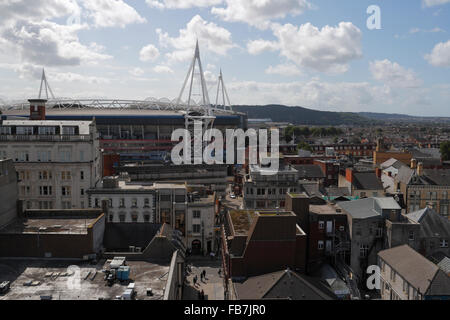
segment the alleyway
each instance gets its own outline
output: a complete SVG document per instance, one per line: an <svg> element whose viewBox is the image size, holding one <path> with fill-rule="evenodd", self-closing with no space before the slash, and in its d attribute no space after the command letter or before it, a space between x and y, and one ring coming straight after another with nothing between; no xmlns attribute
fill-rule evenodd
<svg viewBox="0 0 450 320"><path fill-rule="evenodd" d="M198 292L203 290L205 294L205 300L224 300L224 292L223 277L218 274L219 269L221 269L221 261L217 256L213 262L210 257L192 256L188 258L187 263L191 265L191 272L187 276L184 288L183 300L198 300ZM200 273L204 270L206 271L206 280L201 281ZM193 283L193 278L197 275L198 280L195 287Z"/></svg>

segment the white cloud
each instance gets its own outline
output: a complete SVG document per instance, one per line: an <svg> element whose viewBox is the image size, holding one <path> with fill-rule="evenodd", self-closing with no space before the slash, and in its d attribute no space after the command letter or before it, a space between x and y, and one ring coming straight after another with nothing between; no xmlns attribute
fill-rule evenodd
<svg viewBox="0 0 450 320"><path fill-rule="evenodd" d="M263 52L268 51L275 51L278 49L278 45L276 42L260 39L256 40L248 41L247 45L247 49L249 53L253 55L257 55Z"/></svg>
<svg viewBox="0 0 450 320"><path fill-rule="evenodd" d="M46 75L51 84L60 82L61 83L69 83L74 82L92 84L102 84L109 83L110 79L102 77L82 75L77 73L69 72L60 72L54 69L46 69ZM28 63L22 64L8 65L0 64L0 68L4 68L13 70L18 73L20 78L23 79L39 80L41 79L43 67L36 65Z"/></svg>
<svg viewBox="0 0 450 320"><path fill-rule="evenodd" d="M75 25L69 26L60 25L53 22L43 21L39 23L18 21L13 28L5 29L1 34L10 47L14 49L14 53L19 55L23 62L30 62L42 65L68 65L75 66L84 63L94 64L102 60L106 60L112 57L103 53L103 47L93 42L88 46L81 44L78 39L77 32L84 27Z"/></svg>
<svg viewBox="0 0 450 320"><path fill-rule="evenodd" d="M127 24L146 21L132 7L121 0L108 1L104 0L35 0L31 6L29 1L21 0L5 0L0 3L0 43L2 47L0 53L12 61L12 57L18 62L52 66L76 66L84 64L95 64L113 57L104 53L105 48L97 43L82 44L78 37L78 32L93 27L109 27L118 26L123 27ZM54 19L68 18L66 23L61 24Z"/></svg>
<svg viewBox="0 0 450 320"><path fill-rule="evenodd" d="M349 62L362 57L362 51L361 44L362 34L360 30L350 22L341 22L337 27L326 26L320 29L309 23L304 24L298 27L291 24L280 25L276 24L272 24L272 30L278 41L274 42L262 40L256 40L248 43L248 51L253 54L257 54L267 50L279 50L281 55L285 57L299 66L323 72L334 73L342 73L347 71Z"/></svg>
<svg viewBox="0 0 450 320"><path fill-rule="evenodd" d="M423 5L426 7L432 7L445 4L448 3L450 3L450 0L423 0Z"/></svg>
<svg viewBox="0 0 450 320"><path fill-rule="evenodd" d="M229 92L234 101L238 101L242 104L282 104L294 106L301 106L321 110L332 110L354 112L368 110L379 103L384 104L392 103L390 89L382 87L375 87L365 82L344 82L336 83L324 82L315 79L305 82L300 81L276 83L249 81L230 82L229 87Z"/></svg>
<svg viewBox="0 0 450 320"><path fill-rule="evenodd" d="M410 29L410 34L414 34L422 32L425 33L437 33L444 32L446 31L438 27L435 27L435 28L427 30L427 29L414 28Z"/></svg>
<svg viewBox="0 0 450 320"><path fill-rule="evenodd" d="M227 6L223 7L216 7L212 8L211 12L226 21L233 22L237 21L246 23L259 28L268 28L271 20L283 18L289 15L296 16L313 7L307 0L244 0L225 0Z"/></svg>
<svg viewBox="0 0 450 320"><path fill-rule="evenodd" d="M433 49L431 53L426 55L425 58L431 65L438 67L450 67L450 40L446 42L444 42L438 43Z"/></svg>
<svg viewBox="0 0 450 320"><path fill-rule="evenodd" d="M208 7L222 3L222 0L146 0L146 3L151 7L162 9L186 9L194 7Z"/></svg>
<svg viewBox="0 0 450 320"><path fill-rule="evenodd" d="M136 77L140 77L141 76L146 72L142 69L137 67L135 68L134 68L130 70L129 71L130 74Z"/></svg>
<svg viewBox="0 0 450 320"><path fill-rule="evenodd" d="M274 66L269 66L265 71L266 74L276 75L291 76L297 76L302 75L302 71L296 66L293 64L282 64Z"/></svg>
<svg viewBox="0 0 450 320"><path fill-rule="evenodd" d="M93 19L95 27L113 27L118 26L122 28L129 24L138 23L145 23L146 19L140 16L138 12L132 7L121 0L82 0L83 5L87 11L87 16Z"/></svg>
<svg viewBox="0 0 450 320"><path fill-rule="evenodd" d="M159 36L160 45L163 47L174 49L173 51L167 54L169 61L184 61L192 58L197 38L198 40L202 51L206 50L220 55L226 55L229 50L236 46L232 42L232 35L227 29L217 26L215 23L204 21L200 15L196 15L187 24L185 29L179 30L179 37L170 37L168 33L158 29L156 31Z"/></svg>
<svg viewBox="0 0 450 320"><path fill-rule="evenodd" d="M140 54L140 60L144 62L153 61L154 61L160 56L160 52L159 51L154 45L150 44L141 49Z"/></svg>
<svg viewBox="0 0 450 320"><path fill-rule="evenodd" d="M170 68L170 67L162 65L158 65L153 68L153 71L160 74L164 73L168 73L171 74L175 72Z"/></svg>
<svg viewBox="0 0 450 320"><path fill-rule="evenodd" d="M406 88L416 88L421 86L423 82L416 74L412 69L407 69L395 62L386 59L384 60L379 60L371 62L369 68L372 74L373 78L384 83L389 86L395 87Z"/></svg>

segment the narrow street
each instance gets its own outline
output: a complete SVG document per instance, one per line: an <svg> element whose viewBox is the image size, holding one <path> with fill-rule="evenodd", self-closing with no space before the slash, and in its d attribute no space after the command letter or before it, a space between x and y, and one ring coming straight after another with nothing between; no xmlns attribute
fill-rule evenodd
<svg viewBox="0 0 450 320"><path fill-rule="evenodd" d="M203 290L205 295L205 300L224 300L224 288L222 276L219 276L218 272L221 267L221 260L217 257L212 261L210 257L192 256L187 259L187 263L191 266L191 272L188 273L184 287L183 300L198 300L199 298L198 293ZM206 272L206 279L202 281L201 278L201 273L204 269ZM194 286L193 280L196 275L198 277L197 284Z"/></svg>

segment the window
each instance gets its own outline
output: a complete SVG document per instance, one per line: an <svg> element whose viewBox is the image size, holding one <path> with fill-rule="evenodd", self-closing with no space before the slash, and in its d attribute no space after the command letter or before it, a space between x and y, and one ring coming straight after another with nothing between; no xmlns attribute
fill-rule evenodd
<svg viewBox="0 0 450 320"><path fill-rule="evenodd" d="M132 222L136 223L138 220L138 215L136 214L132 214L131 218L132 216Z"/></svg>
<svg viewBox="0 0 450 320"><path fill-rule="evenodd" d="M404 280L403 281L403 292L408 292L409 287L408 283Z"/></svg>
<svg viewBox="0 0 450 320"><path fill-rule="evenodd" d="M52 172L50 171L40 171L39 174L39 180L48 180L52 179Z"/></svg>
<svg viewBox="0 0 450 320"><path fill-rule="evenodd" d="M176 195L175 198L175 202L178 203L184 203L185 201L185 195Z"/></svg>
<svg viewBox="0 0 450 320"><path fill-rule="evenodd" d="M62 208L65 209L71 209L72 207L71 202L69 201L63 201L62 204Z"/></svg>
<svg viewBox="0 0 450 320"><path fill-rule="evenodd" d="M161 195L160 198L161 201L167 202L171 201L171 196L169 195Z"/></svg>
<svg viewBox="0 0 450 320"><path fill-rule="evenodd" d="M198 210L194 210L193 213L193 218L195 219L199 219L201 216L201 211Z"/></svg>
<svg viewBox="0 0 450 320"><path fill-rule="evenodd" d="M53 203L50 201L39 201L39 209L43 210L50 209L50 210L53 209Z"/></svg>
<svg viewBox="0 0 450 320"><path fill-rule="evenodd" d="M113 199L109 198L111 199L108 199L108 206L109 208L113 208Z"/></svg>
<svg viewBox="0 0 450 320"><path fill-rule="evenodd" d="M71 160L71 151L69 150L60 150L60 161L63 162L70 162Z"/></svg>
<svg viewBox="0 0 450 320"><path fill-rule="evenodd" d="M448 240L446 239L441 239L440 242L440 247L443 248L448 248Z"/></svg>
<svg viewBox="0 0 450 320"><path fill-rule="evenodd" d="M38 151L37 154L37 161L40 162L51 162L51 151Z"/></svg>
<svg viewBox="0 0 450 320"><path fill-rule="evenodd" d="M363 258L367 257L368 253L369 247L368 245L362 245L364 244L360 245L360 257Z"/></svg>
<svg viewBox="0 0 450 320"><path fill-rule="evenodd" d="M448 216L449 212L448 208L449 210L449 208L448 204L441 204L440 207L440 214L443 216Z"/></svg>
<svg viewBox="0 0 450 320"><path fill-rule="evenodd" d="M201 227L199 224L194 224L193 227L193 233L197 234L200 233Z"/></svg>
<svg viewBox="0 0 450 320"><path fill-rule="evenodd" d="M144 201L144 208L149 208L150 206L150 200L147 198L145 198Z"/></svg>
<svg viewBox="0 0 450 320"><path fill-rule="evenodd" d="M99 199L97 198L95 198L94 205L95 208L99 208Z"/></svg>
<svg viewBox="0 0 450 320"><path fill-rule="evenodd" d="M40 192L39 190L40 195L44 195L44 196L48 195L52 195L52 186L40 186L39 188Z"/></svg>
<svg viewBox="0 0 450 320"><path fill-rule="evenodd" d="M120 222L123 222L121 223L125 222L125 214L120 214L119 217Z"/></svg>
<svg viewBox="0 0 450 320"><path fill-rule="evenodd" d="M150 222L150 215L146 214L148 215L144 215L144 221L146 222Z"/></svg>
<svg viewBox="0 0 450 320"><path fill-rule="evenodd" d="M324 241L320 241L322 240L318 241L318 248L319 250L323 250L324 248Z"/></svg>
<svg viewBox="0 0 450 320"><path fill-rule="evenodd" d="M80 171L80 180L84 180L84 171Z"/></svg>
<svg viewBox="0 0 450 320"><path fill-rule="evenodd" d="M76 129L78 127L72 126L63 126L63 135L75 135Z"/></svg>
<svg viewBox="0 0 450 320"><path fill-rule="evenodd" d="M119 207L121 208L125 208L125 199L123 198L121 198L119 202Z"/></svg>
<svg viewBox="0 0 450 320"><path fill-rule="evenodd" d="M16 152L16 156L15 158L16 162L26 162L30 161L29 159L29 155L27 151L18 151L20 152Z"/></svg>
<svg viewBox="0 0 450 320"><path fill-rule="evenodd" d="M412 241L414 240L414 231L409 231L409 240Z"/></svg>
<svg viewBox="0 0 450 320"><path fill-rule="evenodd" d="M396 272L392 269L391 268L390 277L391 281L395 282L396 280Z"/></svg>
<svg viewBox="0 0 450 320"><path fill-rule="evenodd" d="M132 201L132 208L137 208L138 204L137 206L138 200L135 198L133 198Z"/></svg>
<svg viewBox="0 0 450 320"><path fill-rule="evenodd" d="M41 135L55 135L56 133L55 127L39 127L38 130L38 134Z"/></svg>
<svg viewBox="0 0 450 320"><path fill-rule="evenodd" d="M324 221L319 221L319 225L318 223L319 227L319 229L322 230L324 229Z"/></svg>
<svg viewBox="0 0 450 320"><path fill-rule="evenodd" d="M70 186L66 186L61 188L61 192L62 196L70 196L71 194L71 188Z"/></svg>
<svg viewBox="0 0 450 320"><path fill-rule="evenodd" d="M85 191L82 187L82 189L80 189L80 195L83 196L85 195Z"/></svg>
<svg viewBox="0 0 450 320"><path fill-rule="evenodd" d="M18 126L17 128L16 126L16 134L19 135L33 135L33 127Z"/></svg>
<svg viewBox="0 0 450 320"><path fill-rule="evenodd" d="M376 238L382 238L383 236L383 229L381 228L376 228Z"/></svg>
<svg viewBox="0 0 450 320"><path fill-rule="evenodd" d="M71 180L71 172L69 171L62 171L61 174L61 180Z"/></svg>

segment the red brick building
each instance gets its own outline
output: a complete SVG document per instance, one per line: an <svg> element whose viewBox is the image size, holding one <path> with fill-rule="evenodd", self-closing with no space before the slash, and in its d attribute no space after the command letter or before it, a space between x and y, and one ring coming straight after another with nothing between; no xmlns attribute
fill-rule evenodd
<svg viewBox="0 0 450 320"><path fill-rule="evenodd" d="M325 202L322 204L310 204L310 200L306 195L292 194L287 194L286 201L286 209L296 213L298 223L307 234L306 270L308 273L313 271L324 263L333 263L336 255L345 260L345 255L349 256L347 221L346 215L342 213L340 209L334 205Z"/></svg>
<svg viewBox="0 0 450 320"><path fill-rule="evenodd" d="M296 217L294 213L285 211L276 212L272 211L257 211L231 210L226 215L222 230L223 245L222 249L225 277L242 278L259 275L288 268L301 272L305 271L306 235L296 222Z"/></svg>

